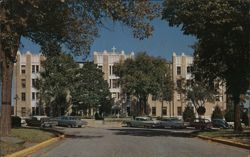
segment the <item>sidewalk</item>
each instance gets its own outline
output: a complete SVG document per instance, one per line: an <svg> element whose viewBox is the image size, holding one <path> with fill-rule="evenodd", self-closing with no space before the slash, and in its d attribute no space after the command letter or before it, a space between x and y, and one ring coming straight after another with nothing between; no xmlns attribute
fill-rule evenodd
<svg viewBox="0 0 250 157"><path fill-rule="evenodd" d="M237 133L232 130L216 130L218 131L213 131L199 132L193 135L195 136L202 139L225 144L234 146L247 149L250 149L250 130L245 130L244 132L238 133Z"/></svg>

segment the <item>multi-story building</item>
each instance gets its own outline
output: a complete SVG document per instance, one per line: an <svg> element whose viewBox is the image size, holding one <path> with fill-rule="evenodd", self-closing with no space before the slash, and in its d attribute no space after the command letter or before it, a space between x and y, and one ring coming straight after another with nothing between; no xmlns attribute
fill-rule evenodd
<svg viewBox="0 0 250 157"><path fill-rule="evenodd" d="M173 79L175 86L174 94L173 98L172 107L173 110L171 111L174 116L182 116L182 114L187 104L192 104L191 102L186 100L186 96L177 90L177 87L181 85L182 81L185 81L187 85L188 84L192 78L191 71L192 71L193 57L191 56L186 55L183 53L179 56L174 53L173 52L172 61L172 73ZM206 112L204 116L210 119L215 106L218 105L220 106L222 110L226 110L226 100L225 87L220 85L218 91L215 102L206 102L205 104Z"/></svg>
<svg viewBox="0 0 250 157"><path fill-rule="evenodd" d="M113 52L107 52L106 50L103 52L94 52L94 63L97 64L98 68L102 69L102 70L104 74L104 80L106 80L108 82L111 94L112 94L112 98L114 98L114 101L117 102L121 101L121 90L120 86L118 82L119 77L114 74L113 72L113 68L114 64L127 59L128 58L132 58L134 57L134 53L132 51L130 54L126 55L124 51L120 51L122 52L120 53L115 52L115 48L111 48L113 49Z"/></svg>
<svg viewBox="0 0 250 157"><path fill-rule="evenodd" d="M39 54L36 55L32 54L29 51L25 53L27 54L21 54L19 51L17 54L17 58L16 62L14 66L14 73L13 71L14 77L15 90L14 105L14 114L18 116L25 117L27 116L41 114L40 112L39 105L39 93L35 87L36 82L39 76L39 73L41 69L41 63L45 58L43 55Z"/></svg>

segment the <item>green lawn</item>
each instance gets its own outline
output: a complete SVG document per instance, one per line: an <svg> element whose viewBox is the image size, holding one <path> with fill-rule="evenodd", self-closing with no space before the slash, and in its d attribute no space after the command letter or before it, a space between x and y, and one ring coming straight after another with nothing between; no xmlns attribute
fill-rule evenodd
<svg viewBox="0 0 250 157"><path fill-rule="evenodd" d="M16 144L9 142L4 142L0 141L0 156L4 156L4 155L12 153L31 146L49 139L54 137L57 136L53 133L37 129L21 128L15 128L11 130L11 134L8 136L15 137L16 137L25 141L25 143L23 144Z"/></svg>
<svg viewBox="0 0 250 157"><path fill-rule="evenodd" d="M198 135L201 135L213 138L223 139L230 140L236 142L238 142L246 144L250 144L250 130L246 130L242 132L234 132L233 130L229 129L227 130L210 131L204 132L199 132Z"/></svg>

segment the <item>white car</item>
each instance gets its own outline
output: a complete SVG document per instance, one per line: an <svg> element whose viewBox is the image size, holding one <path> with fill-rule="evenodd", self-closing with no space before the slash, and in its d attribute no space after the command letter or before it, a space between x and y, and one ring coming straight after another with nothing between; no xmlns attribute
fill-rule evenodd
<svg viewBox="0 0 250 157"><path fill-rule="evenodd" d="M140 116L142 117L134 117L136 118L132 120L127 122L127 126L134 127L145 127L145 128L147 127L152 128L159 127L160 125L159 121L155 120L154 121L151 117L147 116L144 116L146 117Z"/></svg>

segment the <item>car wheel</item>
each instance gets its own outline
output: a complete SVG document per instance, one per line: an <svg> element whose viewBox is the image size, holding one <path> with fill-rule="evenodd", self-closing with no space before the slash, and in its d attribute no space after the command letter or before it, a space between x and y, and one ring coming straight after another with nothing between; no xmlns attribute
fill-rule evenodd
<svg viewBox="0 0 250 157"><path fill-rule="evenodd" d="M132 127L131 123L127 123L128 128L129 127Z"/></svg>

